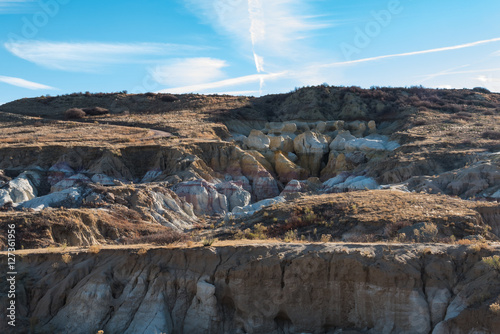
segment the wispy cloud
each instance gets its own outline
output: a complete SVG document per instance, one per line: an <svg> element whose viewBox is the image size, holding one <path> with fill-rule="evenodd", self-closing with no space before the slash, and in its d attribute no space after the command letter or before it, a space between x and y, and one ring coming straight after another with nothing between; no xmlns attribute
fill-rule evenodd
<svg viewBox="0 0 500 334"><path fill-rule="evenodd" d="M386 59L393 58L412 56L427 54L456 50L474 47L482 45L491 43L500 42L500 38L492 38L494 39L483 40L470 43L462 44L453 46L431 49L419 51L410 52L395 54L378 56L374 57L360 59L356 60L332 63L323 65L325 67L334 67L351 65L361 63L369 62Z"/></svg>
<svg viewBox="0 0 500 334"><path fill-rule="evenodd" d="M268 80L281 78L288 74L286 72L280 72L282 73L261 74L257 74L222 80L214 82L173 88L164 89L158 92L163 93L171 93L178 94L194 92L205 92L216 89L227 87L233 88L242 85L246 84L259 82L262 80Z"/></svg>
<svg viewBox="0 0 500 334"><path fill-rule="evenodd" d="M259 93L259 91L251 90L247 90L249 91L232 91L216 92L213 94L223 95L242 96L249 96L254 95Z"/></svg>
<svg viewBox="0 0 500 334"><path fill-rule="evenodd" d="M163 85L172 86L180 86L200 84L209 82L223 78L225 75L222 69L227 66L226 62L223 60L211 58L186 58L170 60L167 64L157 66L149 71L155 81Z"/></svg>
<svg viewBox="0 0 500 334"><path fill-rule="evenodd" d="M32 12L36 7L36 2L33 0L0 0L0 14L15 14Z"/></svg>
<svg viewBox="0 0 500 334"><path fill-rule="evenodd" d="M159 43L102 43L92 42L78 43L35 41L31 41L8 42L4 44L5 48L10 52L18 57L47 68L69 71L97 71L105 65L124 63L144 62L153 60L152 57L157 57L185 55L205 49L202 47L198 47L186 45Z"/></svg>
<svg viewBox="0 0 500 334"><path fill-rule="evenodd" d="M477 69L472 70L460 71L454 71L455 67L454 69L442 71L436 73L424 75L420 76L426 78L421 82L431 79L443 76L455 75L464 74L468 74L489 73L496 72L500 71L500 68ZM465 65L461 67L466 67Z"/></svg>
<svg viewBox="0 0 500 334"><path fill-rule="evenodd" d="M23 79L14 77L4 76L0 76L0 82L15 86L32 90L43 90L41 89L50 90L55 90L58 88L56 88L42 84L37 83Z"/></svg>
<svg viewBox="0 0 500 334"><path fill-rule="evenodd" d="M240 50L246 55L249 61L253 62L257 73L278 72L296 67L300 67L304 64L319 59L318 52L308 45L308 39L313 35L314 31L332 26L331 22L325 21L324 17L311 15L307 0L283 0L275 1L253 0L217 0L213 1L197 0L184 0L188 7L216 29L219 33L230 36L235 42ZM264 85L264 81L259 81L261 90Z"/></svg>

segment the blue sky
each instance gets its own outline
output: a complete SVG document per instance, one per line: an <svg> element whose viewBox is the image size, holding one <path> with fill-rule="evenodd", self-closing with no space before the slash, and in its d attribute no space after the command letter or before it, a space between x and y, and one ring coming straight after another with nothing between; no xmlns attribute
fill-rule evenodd
<svg viewBox="0 0 500 334"><path fill-rule="evenodd" d="M374 86L408 86L419 85L443 88L483 87L500 92L500 0L465 1L453 0L174 0L118 1L72 0L0 0L0 104L16 99L50 94L55 95L84 91L111 92L126 90L130 93L155 92L190 93L221 93L256 95L285 92L301 86L322 84L369 87Z"/></svg>

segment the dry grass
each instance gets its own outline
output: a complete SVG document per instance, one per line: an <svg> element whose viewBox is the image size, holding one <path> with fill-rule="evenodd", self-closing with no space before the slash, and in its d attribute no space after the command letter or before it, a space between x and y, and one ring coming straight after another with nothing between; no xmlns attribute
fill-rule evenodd
<svg viewBox="0 0 500 334"><path fill-rule="evenodd" d="M139 128L90 123L62 122L55 122L53 123L46 123L40 126L34 126L34 124L15 124L0 131L0 148L5 147L15 147L36 146L40 147L49 145L66 146L88 146L92 147L106 145L111 145L119 147L134 145L142 145L153 144L163 138L153 131Z"/></svg>
<svg viewBox="0 0 500 334"><path fill-rule="evenodd" d="M62 257L62 261L66 264L67 264L72 261L72 257L71 255L66 253L67 254L62 254L61 259Z"/></svg>
<svg viewBox="0 0 500 334"><path fill-rule="evenodd" d="M147 254L148 250L147 248L142 248L138 250L137 253L138 255L142 256Z"/></svg>
<svg viewBox="0 0 500 334"><path fill-rule="evenodd" d="M500 271L500 256L496 255L492 256L483 258L482 261L484 263L489 267L492 269L499 271Z"/></svg>
<svg viewBox="0 0 500 334"><path fill-rule="evenodd" d="M114 236L122 239L124 243L132 243L136 244L149 242L148 235L153 239L167 236L172 239L162 239L160 243L186 240L185 236L173 231L168 227L143 221L141 216L135 211L121 207L115 207L108 211L93 209L69 209L43 210L39 212L22 212L18 213L0 212L0 227L13 223L18 227L18 240L22 240L22 244L26 248L48 247L54 242L62 244L66 247L77 246L72 244L68 245L65 240L60 240L61 235L78 235L89 230L97 230L100 234L93 237L100 238L105 235L108 242L112 242ZM0 235L0 249L5 247L5 236ZM114 232L110 236L109 231L117 231L118 235Z"/></svg>
<svg viewBox="0 0 500 334"><path fill-rule="evenodd" d="M93 254L97 254L101 251L102 247L101 245L94 245L90 246L88 250L89 250L89 252Z"/></svg>
<svg viewBox="0 0 500 334"><path fill-rule="evenodd" d="M452 235L459 239L472 235L481 235L485 233L485 226L480 219L476 209L478 205L491 206L495 205L486 203L481 204L441 195L429 195L386 190L370 191L309 196L277 205L272 208L267 208L248 219L235 222L235 228L242 230L237 234L256 234L255 226L259 223L266 228L265 233L268 237L285 238L289 240L301 239L303 235L309 241L320 241L322 235L329 235L336 240L347 235L353 235L347 240L355 242L368 242L380 240L409 241L417 239L416 241L430 241L451 242L452 238L446 236ZM426 222L412 239L401 236L398 232L401 228L422 222Z"/></svg>
<svg viewBox="0 0 500 334"><path fill-rule="evenodd" d="M500 315L500 304L498 303L492 303L489 307L490 312L491 312L496 315Z"/></svg>

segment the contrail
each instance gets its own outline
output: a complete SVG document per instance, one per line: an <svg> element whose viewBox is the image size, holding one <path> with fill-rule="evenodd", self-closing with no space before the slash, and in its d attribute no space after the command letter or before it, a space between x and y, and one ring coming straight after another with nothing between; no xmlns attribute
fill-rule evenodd
<svg viewBox="0 0 500 334"><path fill-rule="evenodd" d="M388 55L385 55L373 57L361 59L349 61L339 62L321 65L321 67L333 67L342 66L373 61L390 58L410 56L448 51L460 49L468 48L480 45L487 44L495 42L500 42L500 38L492 38L494 39L484 40L454 46L438 48L426 50L404 53Z"/></svg>
<svg viewBox="0 0 500 334"><path fill-rule="evenodd" d="M256 53L255 48L257 43L265 38L265 22L263 18L263 14L262 5L260 0L248 0L248 7L250 23L250 28L249 30L251 38L252 48L256 69L258 73L262 73L264 70L264 59ZM261 95L264 84L263 76L260 81L260 87L259 91Z"/></svg>

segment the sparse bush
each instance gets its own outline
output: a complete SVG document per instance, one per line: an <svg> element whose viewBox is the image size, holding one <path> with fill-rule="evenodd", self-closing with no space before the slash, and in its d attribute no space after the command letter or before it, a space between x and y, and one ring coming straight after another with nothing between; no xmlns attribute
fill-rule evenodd
<svg viewBox="0 0 500 334"><path fill-rule="evenodd" d="M298 234L297 230L290 230L285 233L284 240L286 242L290 242L298 240Z"/></svg>
<svg viewBox="0 0 500 334"><path fill-rule="evenodd" d="M164 102L174 102L180 100L177 97L171 94L164 94L163 96L162 94L161 100Z"/></svg>
<svg viewBox="0 0 500 334"><path fill-rule="evenodd" d="M321 236L320 241L326 243L331 241L332 237L330 234L324 234L322 235Z"/></svg>
<svg viewBox="0 0 500 334"><path fill-rule="evenodd" d="M72 261L72 257L71 255L66 253L67 254L63 254L62 257L62 261L66 264L67 264Z"/></svg>
<svg viewBox="0 0 500 334"><path fill-rule="evenodd" d="M496 140L500 140L500 131L484 131L482 134L482 138L487 139Z"/></svg>
<svg viewBox="0 0 500 334"><path fill-rule="evenodd" d="M486 94L490 94L491 92L491 91L483 87L476 87L472 89L475 92Z"/></svg>
<svg viewBox="0 0 500 334"><path fill-rule="evenodd" d="M138 250L137 253L138 255L142 256L146 254L147 254L148 250L147 248L142 248Z"/></svg>
<svg viewBox="0 0 500 334"><path fill-rule="evenodd" d="M93 254L96 254L100 252L101 248L101 246L99 245L93 245L89 247L89 252Z"/></svg>
<svg viewBox="0 0 500 334"><path fill-rule="evenodd" d="M205 238L202 240L202 244L205 248L206 247L212 246L215 241L215 239L210 237L211 238Z"/></svg>
<svg viewBox="0 0 500 334"><path fill-rule="evenodd" d="M426 223L420 232L422 237L435 241L435 239L438 233L438 229L435 223Z"/></svg>
<svg viewBox="0 0 500 334"><path fill-rule="evenodd" d="M500 304L498 303L494 303L489 306L490 313L491 312L498 315L500 314Z"/></svg>
<svg viewBox="0 0 500 334"><path fill-rule="evenodd" d="M169 231L164 231L144 236L138 237L126 241L127 244L151 244L164 245L171 244L175 242L187 241L189 239L188 235L178 232L174 230L167 230Z"/></svg>
<svg viewBox="0 0 500 334"><path fill-rule="evenodd" d="M65 119L69 120L70 119L81 119L85 117L86 115L86 114L82 109L78 108L73 108L66 110L64 114Z"/></svg>
<svg viewBox="0 0 500 334"><path fill-rule="evenodd" d="M99 107L95 107L91 108L86 108L82 109L85 113L86 115L95 116L100 115L104 115L109 113L109 110L105 108Z"/></svg>
<svg viewBox="0 0 500 334"><path fill-rule="evenodd" d="M253 231L251 229L247 229L242 232L244 233L237 233L237 237L240 239L246 238L249 239L267 239L266 230L267 232L267 227L266 227L259 223L255 225Z"/></svg>
<svg viewBox="0 0 500 334"><path fill-rule="evenodd" d="M500 271L500 256L496 255L494 255L494 256L482 258L482 262L489 266L491 268Z"/></svg>

